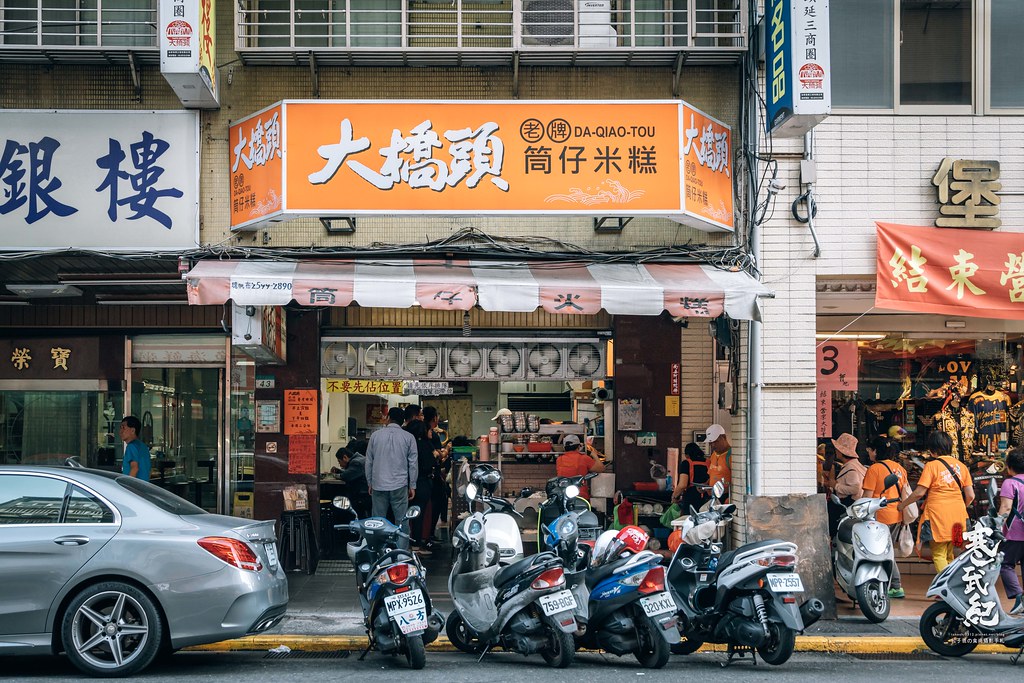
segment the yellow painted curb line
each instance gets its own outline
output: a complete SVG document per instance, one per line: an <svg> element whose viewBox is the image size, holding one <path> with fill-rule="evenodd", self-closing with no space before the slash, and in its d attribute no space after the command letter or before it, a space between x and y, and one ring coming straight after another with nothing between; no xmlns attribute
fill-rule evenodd
<svg viewBox="0 0 1024 683"><path fill-rule="evenodd" d="M284 645L295 651L361 651L367 646L366 636L339 635L335 636L307 635L282 635L278 636L258 635L232 640L184 648L189 651L266 651ZM857 654L872 653L910 653L930 651L920 638L912 637L845 636L841 637L817 636L799 636L796 641L796 651ZM993 644L980 644L974 652L980 654L1007 654L1017 650ZM457 651L447 638L442 636L427 647L431 651L452 652ZM726 652L726 646L718 644L705 644L699 652Z"/></svg>

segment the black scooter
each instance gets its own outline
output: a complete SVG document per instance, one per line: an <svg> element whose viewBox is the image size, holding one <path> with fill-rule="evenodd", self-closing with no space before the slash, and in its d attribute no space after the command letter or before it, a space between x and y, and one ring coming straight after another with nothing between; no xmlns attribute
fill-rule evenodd
<svg viewBox="0 0 1024 683"><path fill-rule="evenodd" d="M737 656L758 653L767 664L780 665L789 659L795 647L795 636L820 618L824 609L823 603L814 597L798 605L798 593L803 592L802 580L796 570L798 560L796 544L780 540L770 540L748 543L735 550L723 553L721 544L713 540L717 528L728 523L735 513L735 505L716 503L725 491L720 481L714 485L714 497L708 509L700 512L691 509L691 514L681 522L683 541L674 553L669 567L668 580L680 609L678 616L683 640L671 648L674 654L691 654L706 642L727 644L727 665Z"/></svg>
<svg viewBox="0 0 1024 683"><path fill-rule="evenodd" d="M399 548L399 539L410 539L399 527L382 517L370 517L335 526L335 530L345 530L357 534L358 540L347 544L347 552L355 567L357 587L369 643L360 660L373 648L383 654L404 654L411 669L422 669L425 665L425 646L436 639L444 623L444 616L433 610L426 584L426 571L416 555L408 550ZM332 504L339 509L351 510L349 498L338 496ZM406 519L415 519L421 512L417 505L407 510Z"/></svg>

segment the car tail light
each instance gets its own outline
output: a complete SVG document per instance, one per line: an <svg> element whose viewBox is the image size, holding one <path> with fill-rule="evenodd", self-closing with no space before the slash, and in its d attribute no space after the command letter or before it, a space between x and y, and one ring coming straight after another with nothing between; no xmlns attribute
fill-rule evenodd
<svg viewBox="0 0 1024 683"><path fill-rule="evenodd" d="M258 557L248 545L240 540L222 537L205 537L196 542L207 551L228 564L240 569L259 572L263 567L262 563Z"/></svg>
<svg viewBox="0 0 1024 683"><path fill-rule="evenodd" d="M643 594L649 594L663 591L665 588L665 576L663 567L657 566L647 571L637 589L638 593Z"/></svg>
<svg viewBox="0 0 1024 683"><path fill-rule="evenodd" d="M565 581L564 573L562 568L559 567L547 570L542 573L532 582L531 587L537 590L552 588L563 585Z"/></svg>

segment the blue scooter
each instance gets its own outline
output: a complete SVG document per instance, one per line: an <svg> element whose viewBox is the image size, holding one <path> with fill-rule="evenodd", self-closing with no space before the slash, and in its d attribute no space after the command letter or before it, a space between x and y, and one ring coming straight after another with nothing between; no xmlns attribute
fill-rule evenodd
<svg viewBox="0 0 1024 683"><path fill-rule="evenodd" d="M399 548L399 539L410 539L400 528L383 517L370 517L335 526L335 530L346 530L356 534L359 540L347 544L347 552L355 567L358 593L369 643L360 660L373 648L384 654L404 654L411 669L422 669L425 665L425 646L436 639L444 623L444 616L433 610L426 584L426 571L416 555L408 550ZM351 510L349 498L340 495L332 501L338 509ZM413 519L421 514L418 505L407 510L406 519Z"/></svg>

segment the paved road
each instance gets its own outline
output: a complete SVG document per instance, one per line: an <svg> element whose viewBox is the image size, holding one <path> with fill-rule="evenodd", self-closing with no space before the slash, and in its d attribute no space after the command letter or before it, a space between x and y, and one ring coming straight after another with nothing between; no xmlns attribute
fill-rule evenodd
<svg viewBox="0 0 1024 683"><path fill-rule="evenodd" d="M661 671L645 671L636 666L635 660L591 653L579 654L577 663L568 670L549 670L539 657L526 658L506 653L491 654L479 666L469 655L429 652L426 670L411 673L404 665L404 660L371 655L359 663L357 654L341 657L336 653L295 653L278 659L261 652L185 652L176 654L167 664L156 666L135 679L156 682L186 680L190 683L291 680L306 683L347 681L377 681L414 680L418 683L440 682L449 683L505 682L528 680L532 682L562 681L596 683L621 683L625 680L679 681L684 677L701 677L721 683L769 680L781 683L820 683L824 680L841 681L899 681L903 683L933 683L938 679L959 683L1019 680L1024 671L1024 663L1012 666L1009 655L973 655L960 659L944 659L930 655L915 655L913 660L882 659L868 660L845 654L797 654L781 668L739 662L727 669L720 668L725 655L709 654L673 658ZM83 681L75 669L63 658L0 658L0 681Z"/></svg>

